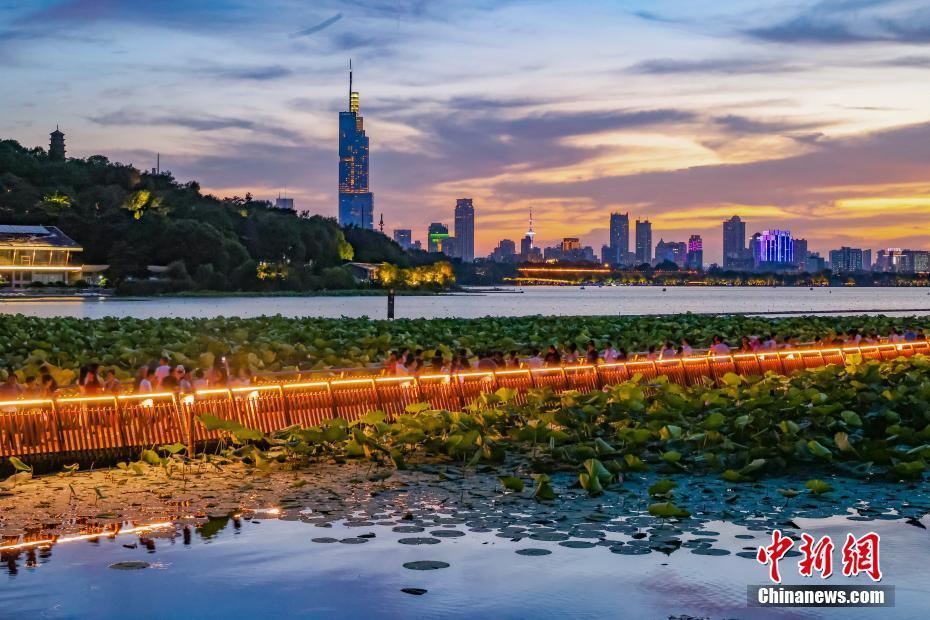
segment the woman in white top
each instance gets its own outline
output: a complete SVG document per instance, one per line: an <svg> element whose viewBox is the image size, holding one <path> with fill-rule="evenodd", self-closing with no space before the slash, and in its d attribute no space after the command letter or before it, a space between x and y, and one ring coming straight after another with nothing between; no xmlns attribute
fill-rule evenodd
<svg viewBox="0 0 930 620"><path fill-rule="evenodd" d="M149 380L150 370L148 366L143 366L138 370L135 388L135 392L140 393L150 393L154 390L151 381Z"/></svg>

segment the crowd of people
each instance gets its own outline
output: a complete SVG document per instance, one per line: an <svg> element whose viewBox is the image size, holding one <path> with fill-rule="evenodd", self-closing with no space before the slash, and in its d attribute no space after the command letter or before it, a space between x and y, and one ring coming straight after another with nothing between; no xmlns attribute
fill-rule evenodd
<svg viewBox="0 0 930 620"><path fill-rule="evenodd" d="M80 367L76 384L78 394L82 396L94 396L107 394L169 392L189 393L210 387L236 387L252 385L252 374L248 367L238 367L230 371L222 364L218 363L206 370L198 368L190 372L182 364L173 365L167 357L161 357L157 363L139 367L132 382L128 385L119 379L115 368L103 368L100 364L94 363ZM31 399L41 399L56 396L60 388L48 366L41 365L37 376L27 375L22 383L13 368L7 369L6 376L0 387L0 400Z"/></svg>
<svg viewBox="0 0 930 620"><path fill-rule="evenodd" d="M464 348L447 358L438 351L427 361L423 349L390 351L384 363L383 374L391 376L414 376L422 374L446 374L472 370L529 369L570 365L683 358L695 355L724 355L734 352L763 352L798 348L803 344L793 335L773 335L743 336L738 344L731 345L721 336L715 336L707 349L696 353L688 340L683 338L676 343L669 341L649 346L646 352L629 354L624 347L617 347L611 342L588 341L582 351L574 342L560 347L551 344L544 350L532 348L522 354L517 350L504 351L488 349L471 354ZM118 378L116 369L103 367L95 363L82 367L78 375L77 390L82 397L106 394L168 392L188 393L211 387L244 387L253 384L253 377L247 365L231 369L219 361L208 369L197 368L190 372L182 364L173 365L167 357L161 357L157 363L139 367L131 385L126 385ZM53 397L60 389L49 367L43 364L36 375L27 375L22 383L13 369L8 369L0 388L0 401L7 400ZM884 338L873 331L851 331L803 345L825 346L839 345L856 346L887 342L896 343L923 340L927 337L923 329L908 328L901 331L893 329Z"/></svg>
<svg viewBox="0 0 930 620"><path fill-rule="evenodd" d="M743 336L738 344L729 344L723 336L714 336L708 348L696 353L688 339L682 338L679 342L665 341L657 345L650 345L645 352L629 354L624 347L616 347L609 341L599 345L594 341L588 341L582 351L574 342L560 347L550 344L544 352L537 348L530 349L528 356L521 356L519 351L482 350L471 357L464 348L447 358L437 352L431 359L425 361L423 349L390 351L384 365L384 374L391 376L403 376L435 373L444 374L473 370L489 370L555 367L584 364L589 365L630 361L647 361L690 357L696 355L725 355L736 352L748 353L794 349L803 346L857 346L887 342L896 343L927 339L924 330L908 328L900 332L894 329L884 338L874 331L862 332L853 330L830 337L819 338L815 343L801 343L797 336L771 334L760 336Z"/></svg>

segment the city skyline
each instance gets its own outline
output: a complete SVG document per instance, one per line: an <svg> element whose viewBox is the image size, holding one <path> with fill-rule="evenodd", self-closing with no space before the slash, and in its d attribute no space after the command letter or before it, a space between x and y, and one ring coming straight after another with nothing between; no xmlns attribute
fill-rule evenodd
<svg viewBox="0 0 930 620"><path fill-rule="evenodd" d="M216 195L252 194L270 200L285 186L301 210L337 217L334 152L338 131L333 115L344 108L346 60L351 56L365 84L367 133L373 137L371 186L379 193L374 218L384 215L386 227L425 230L429 222L447 218L448 206L457 196L470 195L482 207L475 254L486 257L501 238L518 238L530 206L536 213L538 246L549 246L566 234L587 239L596 247L608 242L608 215L616 211L649 220L670 239L702 234L706 263L721 262L720 221L734 212L766 229L804 230L811 250L823 254L838 247L930 247L930 182L925 179L930 150L925 74L930 64L920 45L930 37L918 3L907 1L761 2L749 9L728 1L691 6L670 2L593 3L580 12L567 3L403 4L321 2L308 9L287 1L250 6L221 0L204 5L76 0L24 4L0 9L0 54L12 87L0 105L0 136L43 148L57 123L68 136L68 156L100 154L147 170L157 154L180 180L196 180ZM489 62L506 52L509 63ZM474 72L478 63L495 69Z"/></svg>

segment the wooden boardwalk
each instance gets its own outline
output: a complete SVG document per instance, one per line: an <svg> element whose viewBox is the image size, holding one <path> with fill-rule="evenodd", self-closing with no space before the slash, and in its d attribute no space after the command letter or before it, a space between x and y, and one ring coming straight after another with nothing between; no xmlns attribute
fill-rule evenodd
<svg viewBox="0 0 930 620"><path fill-rule="evenodd" d="M138 454L140 449L164 444L181 443L193 451L220 437L220 432L207 432L194 418L203 413L237 421L246 426L269 432L295 425L313 426L336 416L352 421L372 410L382 410L392 417L403 413L407 405L426 401L436 408L458 410L484 393L507 387L516 390L519 402L530 389L548 386L557 393L572 390L587 392L625 381L638 374L647 380L663 375L682 385L719 382L725 374L758 375L768 372L787 374L804 369L844 363L849 355L876 360L930 353L930 341L916 341L901 343L800 349L607 364L460 373L455 375L426 375L418 377L376 377L267 384L225 389L205 389L192 394L159 393L12 401L0 402L0 458L16 456L30 462L99 462Z"/></svg>

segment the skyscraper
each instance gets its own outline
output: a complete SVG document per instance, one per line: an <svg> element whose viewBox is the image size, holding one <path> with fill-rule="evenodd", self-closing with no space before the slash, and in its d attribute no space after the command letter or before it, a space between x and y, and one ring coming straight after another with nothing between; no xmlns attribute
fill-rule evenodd
<svg viewBox="0 0 930 620"><path fill-rule="evenodd" d="M349 110L339 113L339 223L343 226L353 225L362 228L373 229L373 195L369 190L369 140L364 131L363 118L359 113L359 93L352 90L352 69L350 60L349 77Z"/></svg>
<svg viewBox="0 0 930 620"><path fill-rule="evenodd" d="M691 235L688 242L686 265L687 269L698 270L703 269L703 246L702 237L699 235Z"/></svg>
<svg viewBox="0 0 930 620"><path fill-rule="evenodd" d="M866 268L864 262L864 253L862 249L844 246L837 250L833 250L829 252L830 268L835 273L844 273L862 271Z"/></svg>
<svg viewBox="0 0 930 620"><path fill-rule="evenodd" d="M412 245L412 231L409 229L395 229L393 233L393 239L402 249L409 249Z"/></svg>
<svg viewBox="0 0 930 620"><path fill-rule="evenodd" d="M457 200L454 215L454 235L457 240L460 257L463 262L474 262L474 210L472 198L462 198Z"/></svg>
<svg viewBox="0 0 930 620"><path fill-rule="evenodd" d="M610 218L609 239L610 259L608 262L613 265L617 265L626 262L626 257L629 252L629 214L611 213Z"/></svg>
<svg viewBox="0 0 930 620"><path fill-rule="evenodd" d="M65 143L64 138L65 134L56 126L56 130L50 133L50 142L48 154L50 160L63 161L65 158Z"/></svg>
<svg viewBox="0 0 930 620"><path fill-rule="evenodd" d="M793 240L793 254L794 258L793 261L798 265L800 270L803 271L806 269L806 262L808 251L808 243L806 239L798 238Z"/></svg>
<svg viewBox="0 0 930 620"><path fill-rule="evenodd" d="M738 216L734 216L730 220L723 221L723 267L726 269L731 269L743 259L746 246L746 225Z"/></svg>
<svg viewBox="0 0 930 620"><path fill-rule="evenodd" d="M757 248L758 254L756 262L758 267L765 269L789 267L794 264L794 246L790 231L778 230L765 230L759 235Z"/></svg>
<svg viewBox="0 0 930 620"><path fill-rule="evenodd" d="M647 220L641 220L637 219L635 225L636 243L635 256L637 266L644 263L650 263L652 258L652 234L651 223Z"/></svg>

